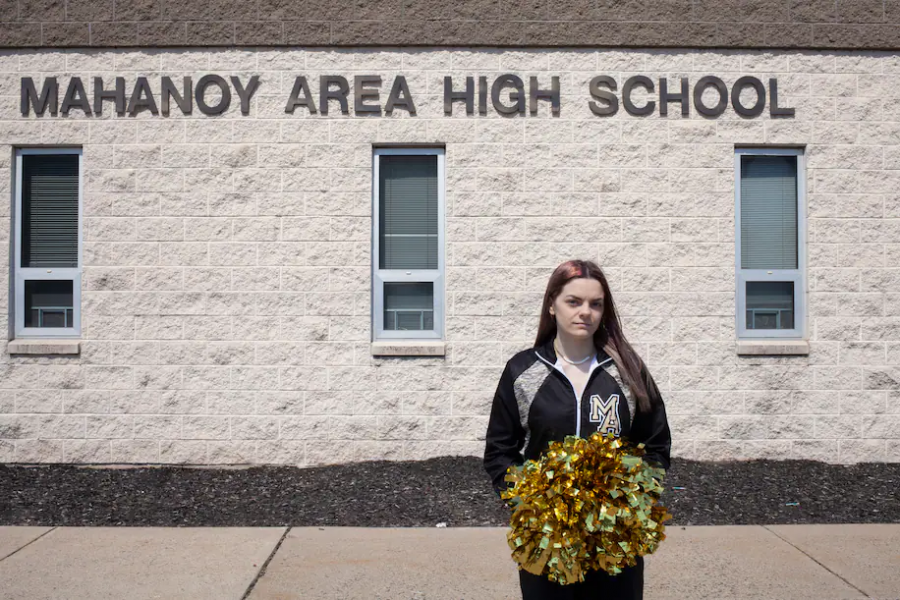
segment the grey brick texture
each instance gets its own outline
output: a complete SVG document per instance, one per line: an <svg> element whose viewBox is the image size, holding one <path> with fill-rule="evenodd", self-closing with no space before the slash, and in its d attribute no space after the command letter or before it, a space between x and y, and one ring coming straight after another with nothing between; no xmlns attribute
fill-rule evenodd
<svg viewBox="0 0 900 600"><path fill-rule="evenodd" d="M900 0L561 0L525 3L502 0L391 0L296 2L275 0L0 0L0 47L89 47L108 48L168 46L246 47L259 46L364 46L629 47L887 49L900 49Z"/></svg>

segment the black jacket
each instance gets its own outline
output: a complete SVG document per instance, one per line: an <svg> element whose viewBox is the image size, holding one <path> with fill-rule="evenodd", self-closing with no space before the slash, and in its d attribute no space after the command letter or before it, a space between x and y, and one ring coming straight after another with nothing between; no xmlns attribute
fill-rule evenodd
<svg viewBox="0 0 900 600"><path fill-rule="evenodd" d="M635 397L624 383L612 358L600 349L592 364L592 369L581 398L576 398L573 386L557 365L557 357L551 341L541 347L520 351L508 361L497 386L486 434L484 465L498 494L507 487L504 477L509 466L522 464L525 460L538 459L551 441L562 441L568 434L586 438L598 430L609 431L632 442L646 444L646 460L666 469L670 467L671 438L664 405L657 386L645 368L652 401L652 410L647 413L635 411Z"/></svg>

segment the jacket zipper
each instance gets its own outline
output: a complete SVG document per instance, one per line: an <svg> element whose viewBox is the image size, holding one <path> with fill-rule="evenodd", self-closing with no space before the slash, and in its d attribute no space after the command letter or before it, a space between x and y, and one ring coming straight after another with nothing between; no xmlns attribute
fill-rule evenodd
<svg viewBox="0 0 900 600"><path fill-rule="evenodd" d="M577 409L576 418L576 436L580 438L581 416L581 411L582 397L578 397L576 392L576 411ZM575 393L575 390L573 386L573 393ZM584 388L587 389L587 383Z"/></svg>
<svg viewBox="0 0 900 600"><path fill-rule="evenodd" d="M537 352L534 352L540 359L551 367L553 371L558 373L568 385L571 389L576 401L576 436L581 437L580 433L581 423L581 409L583 397L588 389L593 378L596 372L602 368L600 366L613 359L608 358L602 362L598 363L596 367L591 371L583 389L581 396L578 395L572 383L566 375L558 370L555 366L545 359Z"/></svg>
<svg viewBox="0 0 900 600"><path fill-rule="evenodd" d="M580 397L577 395L575 391L574 385L566 378L567 381L572 388L573 394L576 394L577 404L576 433L576 437L581 437L580 431L581 427L581 419L582 413L581 409L584 395L586 393L595 374L600 368L599 364L590 374L586 382Z"/></svg>

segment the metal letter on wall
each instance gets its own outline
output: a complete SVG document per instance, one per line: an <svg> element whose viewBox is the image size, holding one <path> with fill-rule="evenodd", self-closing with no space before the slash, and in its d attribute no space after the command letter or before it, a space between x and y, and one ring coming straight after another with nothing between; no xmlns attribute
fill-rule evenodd
<svg viewBox="0 0 900 600"><path fill-rule="evenodd" d="M62 115L67 116L73 107L80 108L88 117L92 114L89 101L88 101L86 92L80 77L72 77L70 81L62 103L61 110Z"/></svg>
<svg viewBox="0 0 900 600"><path fill-rule="evenodd" d="M650 100L642 107L638 107L632 102L631 95L633 88L637 86L642 86L650 93L654 93L654 84L648 77L639 75L628 78L623 85L622 96L622 102L625 108L628 113L637 116L643 116L651 114L655 108L655 101Z"/></svg>
<svg viewBox="0 0 900 600"><path fill-rule="evenodd" d="M464 101L466 105L466 114L471 116L474 112L474 79L471 77L466 77L466 86L464 92L457 92L452 89L452 78L449 76L444 76L444 116L452 116L452 103L456 101Z"/></svg>
<svg viewBox="0 0 900 600"><path fill-rule="evenodd" d="M478 81L478 114L485 117L487 114L487 100L489 88L487 82L487 76L479 76Z"/></svg>
<svg viewBox="0 0 900 600"><path fill-rule="evenodd" d="M778 94L777 79L771 77L769 81L770 95L770 115L773 117L791 117L795 115L795 109L788 107L780 107L778 104Z"/></svg>
<svg viewBox="0 0 900 600"><path fill-rule="evenodd" d="M167 117L170 113L170 100L174 100L178 107L184 115L188 115L192 114L192 100L193 96L192 87L192 78L188 76L183 77L183 86L181 92L176 88L170 77L165 76L161 78L161 114Z"/></svg>
<svg viewBox="0 0 900 600"><path fill-rule="evenodd" d="M195 92L195 102L202 113L209 115L216 115L224 113L230 107L231 97L231 93L229 85L221 76L215 75L204 75L198 82ZM212 85L219 87L221 93L221 97L217 105L211 106L207 104L204 97L206 88Z"/></svg>
<svg viewBox="0 0 900 600"><path fill-rule="evenodd" d="M354 77L354 112L358 115L381 115L381 108L380 104L367 104L366 100L372 100L379 103L379 91L376 89L369 89L369 86L375 86L380 87L382 83L382 77L375 75L358 75Z"/></svg>
<svg viewBox="0 0 900 600"><path fill-rule="evenodd" d="M617 83L611 76L598 76L591 79L589 86L591 96L595 99L606 103L605 106L593 101L589 102L589 108L594 115L601 116L611 116L617 113L619 106L618 98L614 93L617 89ZM605 91L601 89L601 85L608 87L610 91Z"/></svg>
<svg viewBox="0 0 900 600"><path fill-rule="evenodd" d="M531 115L538 115L537 99L545 99L551 101L551 114L554 116L559 116L560 110L560 90L559 77L554 75L551 79L551 90L542 90L538 89L538 82L536 76L530 76L530 98L529 106Z"/></svg>
<svg viewBox="0 0 900 600"><path fill-rule="evenodd" d="M317 110L305 76L297 76L295 80L290 96L285 107L285 113L292 114L298 106L306 107L310 114L316 114Z"/></svg>
<svg viewBox="0 0 900 600"><path fill-rule="evenodd" d="M333 99L338 100L341 108L341 113L345 115L349 114L349 110L347 97L349 93L349 84L346 78L339 76L320 76L320 91L319 89L320 100L319 104L322 115L329 115L329 100ZM330 89L331 84L336 84L338 87L337 91Z"/></svg>
<svg viewBox="0 0 900 600"><path fill-rule="evenodd" d="M751 117L759 116L763 111L765 107L766 97L765 89L762 83L758 78L750 76L745 76L738 79L733 86L731 92L731 99L733 108L742 116ZM740 95L743 88L748 86L753 87L757 95L756 103L751 107L746 107L741 104L740 99Z"/></svg>
<svg viewBox="0 0 900 600"><path fill-rule="evenodd" d="M128 112L130 116L135 116L138 111L142 108L146 108L154 115L158 115L158 110L148 81L146 77L138 77L129 101Z"/></svg>
<svg viewBox="0 0 900 600"><path fill-rule="evenodd" d="M250 108L250 102L252 98L259 86L259 75L253 75L245 89L238 76L231 76L230 79L240 99L241 111L242 115L248 115Z"/></svg>
<svg viewBox="0 0 900 600"><path fill-rule="evenodd" d="M496 78L492 85L491 92L491 98L494 109L501 114L511 114L518 113L524 115L526 111L524 84L521 78L512 74L503 74ZM504 87L511 86L515 89L509 93L509 100L514 103L508 106L502 102L500 95Z"/></svg>
<svg viewBox="0 0 900 600"><path fill-rule="evenodd" d="M97 117L102 114L103 100L114 100L116 114L122 117L125 113L125 80L122 76L114 78L115 86L114 90L106 90L103 85L103 79L100 77L94 77L94 113Z"/></svg>
<svg viewBox="0 0 900 600"><path fill-rule="evenodd" d="M673 102L679 102L681 106L681 112L682 116L689 116L689 85L688 78L682 77L680 81L681 92L678 94L670 94L668 91L668 82L667 78L659 78L659 100L660 104L659 109L661 116L667 116L668 112L668 103Z"/></svg>
<svg viewBox="0 0 900 600"><path fill-rule="evenodd" d="M385 107L385 114L390 116L396 108L401 108L408 111L411 116L416 116L416 108L406 81L405 76L396 76Z"/></svg>
<svg viewBox="0 0 900 600"><path fill-rule="evenodd" d="M40 95L37 93L33 78L24 76L21 80L21 97L20 108L22 116L28 116L29 112L29 108L33 108L35 115L43 115L45 111L49 108L51 116L56 116L58 113L58 83L56 77L45 77Z"/></svg>
<svg viewBox="0 0 900 600"><path fill-rule="evenodd" d="M717 117L724 113L727 107L728 95L728 90L726 85L721 78L713 76L705 76L698 81L693 90L693 100L695 108L701 115L713 117ZM719 99L716 105L710 108L703 104L702 95L708 87L714 87L717 91L719 95Z"/></svg>

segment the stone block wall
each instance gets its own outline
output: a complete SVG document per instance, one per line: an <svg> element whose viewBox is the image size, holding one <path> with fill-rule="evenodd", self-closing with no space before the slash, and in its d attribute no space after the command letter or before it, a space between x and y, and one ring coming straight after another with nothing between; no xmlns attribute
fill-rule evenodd
<svg viewBox="0 0 900 600"><path fill-rule="evenodd" d="M0 204L0 281L9 282L13 148L37 145L78 145L84 149L83 341L80 356L0 356L0 462L228 463L316 464L372 459L417 459L450 454L481 455L491 398L506 358L534 341L541 295L552 267L569 258L593 258L605 269L627 334L647 362L666 400L676 457L716 460L753 457L806 458L839 462L900 460L900 62L898 54L684 50L238 50L98 50L7 51L0 55L0 188L8 200ZM446 145L446 356L381 358L370 355L372 151L378 143ZM739 145L806 146L809 356L737 356L735 352L734 148ZM70 77L146 77L157 92L161 75L198 77L208 73L261 77L247 117L234 106L222 116L114 116L20 116L19 78L58 76L62 89ZM732 110L713 120L690 114L596 117L589 110L588 81L596 75L666 77L720 75L729 85L742 75L779 78L780 104L797 109L793 119L741 118ZM376 118L283 111L296 75L307 75L315 93L320 74L381 74L387 87L397 73L405 75L419 111ZM543 101L536 117L466 116L458 103L452 117L443 116L443 77L504 74L561 78L562 107L558 118ZM2 294L0 312L7 315L10 296Z"/></svg>

